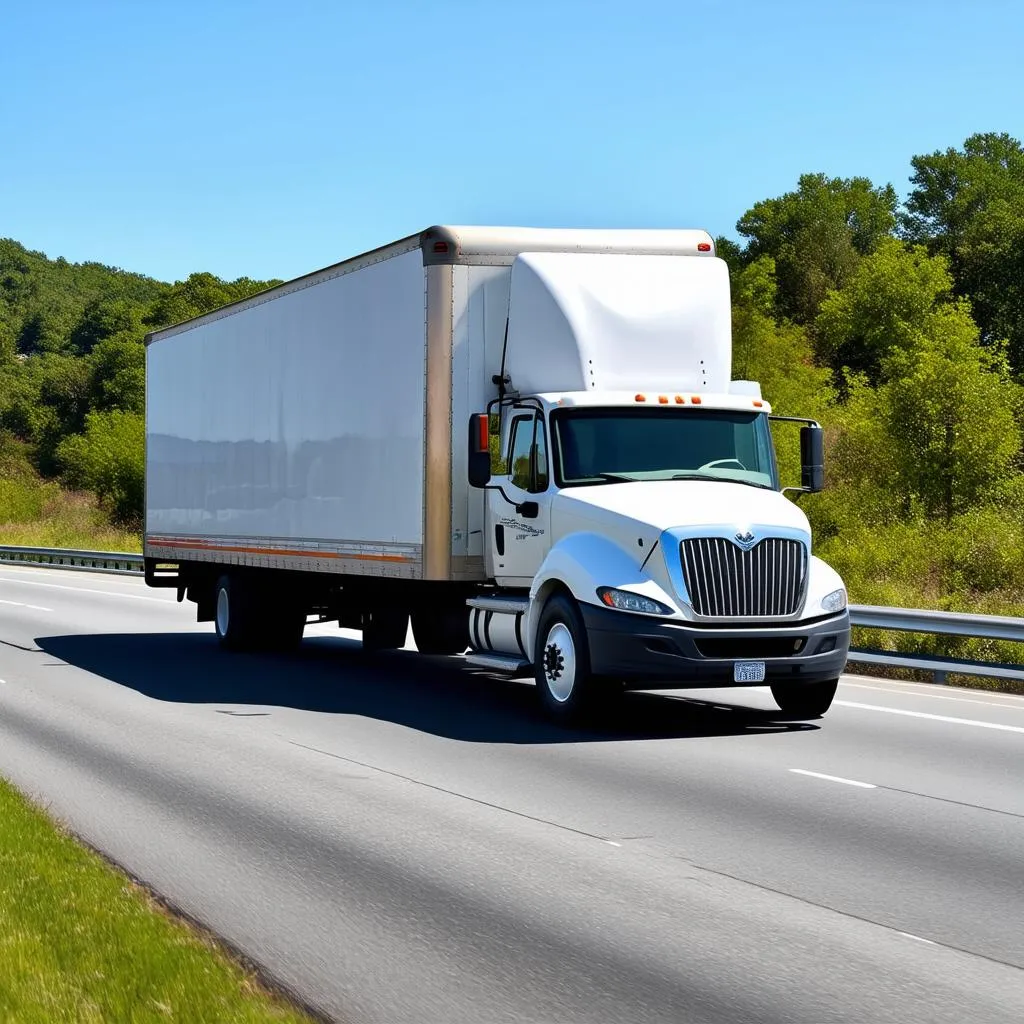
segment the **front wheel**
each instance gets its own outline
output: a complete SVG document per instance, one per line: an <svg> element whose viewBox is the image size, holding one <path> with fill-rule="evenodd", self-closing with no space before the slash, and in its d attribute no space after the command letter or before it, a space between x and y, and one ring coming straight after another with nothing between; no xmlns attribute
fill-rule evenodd
<svg viewBox="0 0 1024 1024"><path fill-rule="evenodd" d="M799 684L783 683L770 685L773 697L783 712L798 718L814 718L821 717L829 710L837 689L838 679L810 684Z"/></svg>
<svg viewBox="0 0 1024 1024"><path fill-rule="evenodd" d="M575 722L598 709L608 692L602 681L592 675L587 633L578 608L573 600L561 594L556 594L546 604L541 615L535 646L535 679L542 706L550 716L560 721Z"/></svg>

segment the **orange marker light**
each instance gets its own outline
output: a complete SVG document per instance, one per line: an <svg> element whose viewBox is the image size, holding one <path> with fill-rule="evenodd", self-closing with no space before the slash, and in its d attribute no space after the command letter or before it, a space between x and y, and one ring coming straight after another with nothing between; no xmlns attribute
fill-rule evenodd
<svg viewBox="0 0 1024 1024"><path fill-rule="evenodd" d="M660 404L668 404L669 400L667 396L661 395L658 400Z"/></svg>
<svg viewBox="0 0 1024 1024"><path fill-rule="evenodd" d="M675 403L681 405L685 403L685 399L679 395L675 395Z"/></svg>
<svg viewBox="0 0 1024 1024"><path fill-rule="evenodd" d="M640 402L646 402L646 397L642 394L635 394L635 401Z"/></svg>
<svg viewBox="0 0 1024 1024"><path fill-rule="evenodd" d="M753 400L753 406L757 408L759 408L763 407L763 402L760 400Z"/></svg>
<svg viewBox="0 0 1024 1024"><path fill-rule="evenodd" d="M701 404L702 400L699 395L694 395L690 397L693 404Z"/></svg>

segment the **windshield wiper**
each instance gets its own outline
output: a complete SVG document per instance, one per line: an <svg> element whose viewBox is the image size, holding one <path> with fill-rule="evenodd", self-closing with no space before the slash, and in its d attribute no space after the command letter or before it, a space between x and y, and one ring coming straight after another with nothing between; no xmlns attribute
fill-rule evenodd
<svg viewBox="0 0 1024 1024"><path fill-rule="evenodd" d="M638 482L638 478L619 474L602 472L595 475L601 478L613 482Z"/></svg>
<svg viewBox="0 0 1024 1024"><path fill-rule="evenodd" d="M721 476L713 474L691 472L687 473L674 474L670 479L675 480L705 480L719 482L737 483L762 489L774 490L775 488L770 485L756 482L748 480Z"/></svg>

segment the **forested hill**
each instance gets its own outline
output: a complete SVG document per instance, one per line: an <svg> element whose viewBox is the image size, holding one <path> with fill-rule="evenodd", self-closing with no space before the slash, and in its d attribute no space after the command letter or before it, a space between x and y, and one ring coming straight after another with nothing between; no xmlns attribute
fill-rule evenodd
<svg viewBox="0 0 1024 1024"><path fill-rule="evenodd" d="M0 500L0 523L30 515L37 502L26 500L24 477L34 471L46 478L58 478L69 487L95 492L112 519L125 525L136 526L142 504L142 451L144 396L144 335L155 327L183 320L276 284L244 278L228 282L207 273L197 273L173 285L96 263L74 264L60 258L52 260L7 238L0 240L0 473L8 477L7 492L15 490L18 501L8 497L6 510Z"/></svg>
<svg viewBox="0 0 1024 1024"><path fill-rule="evenodd" d="M756 202L717 245L733 272L734 376L759 379L776 412L816 416L826 426L828 491L801 500L816 531L816 551L842 571L855 601L899 605L965 606L986 610L1024 610L1024 476L1020 451L1024 404L1024 150L1014 137L994 133L971 136L962 145L909 159L902 203L894 184L806 173L785 194ZM95 493L108 517L137 528L142 492L143 335L153 326L176 322L261 289L271 282L223 281L202 273L172 285L95 264L69 265L4 240L0 245L0 533L36 514L45 502L27 500L11 481L32 471L78 493ZM782 466L794 483L797 446L779 427Z"/></svg>

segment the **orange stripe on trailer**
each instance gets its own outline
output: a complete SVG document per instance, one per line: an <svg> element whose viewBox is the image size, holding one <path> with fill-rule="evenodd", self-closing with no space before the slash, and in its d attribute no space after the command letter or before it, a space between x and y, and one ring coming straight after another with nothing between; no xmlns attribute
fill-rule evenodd
<svg viewBox="0 0 1024 1024"><path fill-rule="evenodd" d="M273 556L362 560L403 563L411 561L407 556L369 553L342 553L329 551L277 549L238 546L156 539L151 538L150 542L153 546L187 550L200 550Z"/></svg>

